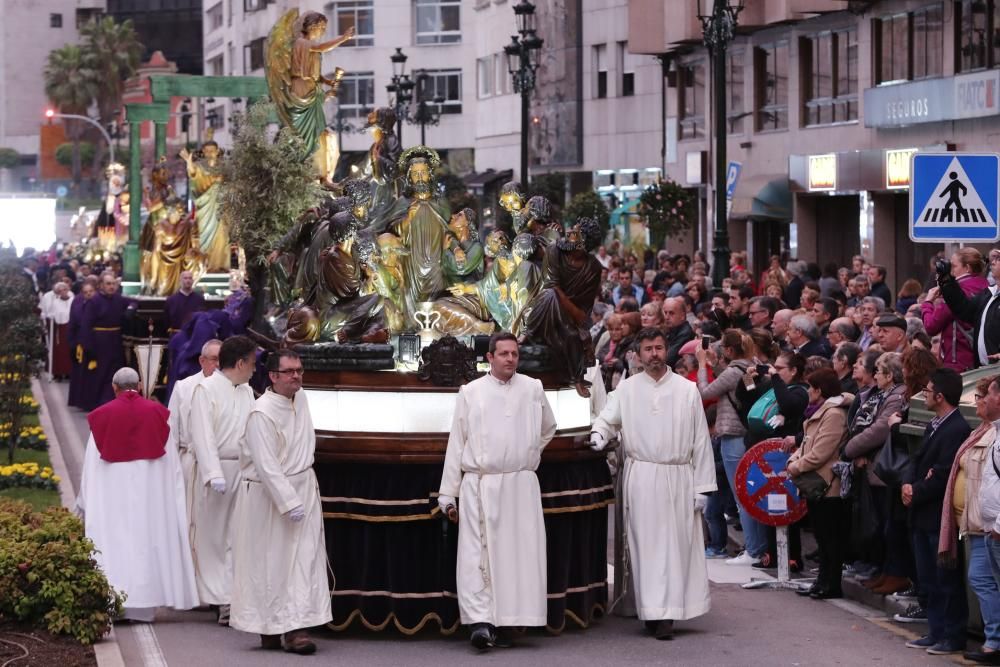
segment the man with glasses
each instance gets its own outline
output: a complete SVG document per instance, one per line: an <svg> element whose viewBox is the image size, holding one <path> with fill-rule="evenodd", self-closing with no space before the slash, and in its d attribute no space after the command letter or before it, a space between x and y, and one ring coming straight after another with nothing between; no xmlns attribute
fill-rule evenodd
<svg viewBox="0 0 1000 667"><path fill-rule="evenodd" d="M938 283L942 296L956 319L968 322L974 322L973 351L975 367L986 365L1000 360L1000 298L1000 286L992 286L971 297L966 296L958 282L951 274L951 268L947 261L939 261L936 266ZM1000 283L1000 250L994 249L989 254L990 270L995 281Z"/></svg>
<svg viewBox="0 0 1000 667"><path fill-rule="evenodd" d="M214 374L219 365L219 353L222 341L212 338L202 346L201 354L198 359L201 371L178 381L174 385L168 402L170 431L174 434L180 456L180 462L184 478L187 516L191 517L196 485L194 477L195 460L191 445L190 423L191 401L194 390L203 380Z"/></svg>
<svg viewBox="0 0 1000 667"><path fill-rule="evenodd" d="M772 321L776 313L779 309L780 305L774 298L768 297L756 297L750 300L749 307L747 313L749 320L750 328L760 328L770 330L772 327Z"/></svg>
<svg viewBox="0 0 1000 667"><path fill-rule="evenodd" d="M260 634L263 649L281 649L283 635L285 652L311 655L316 649L305 628L323 625L333 620L326 570L326 556L322 509L314 470L315 433L303 384L303 365L298 354L286 348L269 356L267 366L272 385L255 403L247 421L241 459L242 467L233 520L233 547L234 579L230 625L238 630Z"/></svg>
<svg viewBox="0 0 1000 667"><path fill-rule="evenodd" d="M199 596L202 602L217 609L219 625L229 625L233 573L230 534L230 524L240 477L240 441L254 403L254 394L248 383L255 370L256 344L246 336L234 336L225 340L219 349L219 371L204 379L194 389L191 400L190 433L195 462L193 474L195 490L192 512L192 548L194 552Z"/></svg>

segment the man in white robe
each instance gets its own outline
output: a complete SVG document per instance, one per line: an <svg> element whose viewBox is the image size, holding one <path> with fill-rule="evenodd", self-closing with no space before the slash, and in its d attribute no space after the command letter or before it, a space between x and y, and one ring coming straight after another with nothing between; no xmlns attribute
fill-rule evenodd
<svg viewBox="0 0 1000 667"><path fill-rule="evenodd" d="M260 634L264 649L281 649L284 635L284 651L310 655L316 648L305 629L331 622L332 615L321 501L313 465L316 440L306 395L301 391L303 367L298 355L288 349L269 356L268 369L272 386L257 400L247 422L241 457L242 473L233 521L234 582L230 624L235 629Z"/></svg>
<svg viewBox="0 0 1000 667"><path fill-rule="evenodd" d="M165 606L189 610L199 603L189 543L183 496L183 480L175 445L171 440L166 409L158 403L142 398L138 392L139 376L132 368L121 368L113 377L114 400L92 411L88 416L91 432L86 449L77 508L83 515L86 535L95 545L95 559L113 587L127 594L123 617L130 620L152 622L156 607Z"/></svg>
<svg viewBox="0 0 1000 667"><path fill-rule="evenodd" d="M230 528L240 474L240 441L254 403L254 393L247 383L254 373L256 348L255 342L244 336L233 336L222 343L219 353L219 371L201 381L194 389L191 401L190 426L191 447L195 456L194 476L196 484L192 506L192 541L200 602L218 608L218 623L228 626L233 578Z"/></svg>
<svg viewBox="0 0 1000 667"><path fill-rule="evenodd" d="M666 364L667 346L662 331L648 327L638 333L639 356L645 371L621 382L592 426L591 445L600 451L620 429L625 457L622 491L629 561L634 581L635 600L638 616L657 639L672 639L674 620L687 620L707 613L711 609L701 514L706 500L703 494L716 491L716 473L708 427L697 386L672 372Z"/></svg>
<svg viewBox="0 0 1000 667"><path fill-rule="evenodd" d="M540 381L516 373L519 351L515 336L504 332L491 337L488 358L491 373L460 388L457 399L439 494L439 505L452 521L460 523L457 565L457 592L462 623L472 626L472 645L480 650L511 644L507 628L521 626L545 626L547 614L546 540L537 470L542 450L556 432L556 423Z"/></svg>
<svg viewBox="0 0 1000 667"><path fill-rule="evenodd" d="M195 387L204 379L214 374L219 364L219 351L223 341L212 339L203 345L199 359L201 371L181 380L175 382L168 405L170 416L170 427L178 448L182 471L184 476L187 515L189 522L192 515L192 507L196 486L194 471L195 459L191 444L190 425L191 401Z"/></svg>

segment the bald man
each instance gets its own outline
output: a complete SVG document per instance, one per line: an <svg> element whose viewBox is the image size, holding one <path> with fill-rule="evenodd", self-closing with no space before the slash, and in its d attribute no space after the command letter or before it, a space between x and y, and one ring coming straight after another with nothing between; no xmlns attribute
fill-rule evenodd
<svg viewBox="0 0 1000 667"><path fill-rule="evenodd" d="M686 319L686 311L684 299L680 297L674 297L663 300L662 311L664 319L664 327L666 334L667 351L666 364L672 368L677 363L682 346L695 338L693 329Z"/></svg>

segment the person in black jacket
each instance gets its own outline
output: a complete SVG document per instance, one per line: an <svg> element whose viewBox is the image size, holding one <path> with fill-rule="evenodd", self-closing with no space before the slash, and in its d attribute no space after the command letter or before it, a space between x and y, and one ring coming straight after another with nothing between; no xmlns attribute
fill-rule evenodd
<svg viewBox="0 0 1000 667"><path fill-rule="evenodd" d="M681 348L688 342L695 338L695 334L691 326L686 319L686 311L684 300L678 297L664 299L662 306L662 310L666 335L667 353L667 363L672 369L676 364L680 355Z"/></svg>
<svg viewBox="0 0 1000 667"><path fill-rule="evenodd" d="M996 287L985 289L971 298L966 296L956 279L950 274L950 265L943 260L936 265L938 283L942 297L954 315L955 319L974 323L974 332L972 349L976 368L1000 360L1000 292L1000 288ZM1000 250L995 249L990 251L989 258L990 270L1000 286Z"/></svg>
<svg viewBox="0 0 1000 667"><path fill-rule="evenodd" d="M882 298L887 308L891 306L893 293L885 283L887 272L885 267L880 265L870 265L868 268L868 275L870 286L870 295Z"/></svg>
<svg viewBox="0 0 1000 667"><path fill-rule="evenodd" d="M915 457L912 482L902 485L901 496L903 504L908 507L918 577L927 594L928 635L906 643L911 648L925 648L930 654L941 655L962 652L965 646L965 632L968 612L961 568L945 568L938 565L937 560L941 515L948 478L958 449L972 431L957 407L962 395L962 378L954 369L942 368L932 373L925 392L927 406L936 416L926 428L921 446Z"/></svg>

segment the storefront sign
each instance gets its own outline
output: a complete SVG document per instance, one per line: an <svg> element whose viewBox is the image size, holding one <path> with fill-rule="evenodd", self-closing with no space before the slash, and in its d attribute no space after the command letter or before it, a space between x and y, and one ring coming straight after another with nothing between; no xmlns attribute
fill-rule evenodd
<svg viewBox="0 0 1000 667"><path fill-rule="evenodd" d="M910 186L910 159L917 149L899 149L885 151L885 168L886 180L885 187L888 189L904 189Z"/></svg>
<svg viewBox="0 0 1000 667"><path fill-rule="evenodd" d="M998 115L1000 111L1000 69L955 76L873 87L864 91L865 127L895 127L913 124Z"/></svg>
<svg viewBox="0 0 1000 667"><path fill-rule="evenodd" d="M815 155L809 156L808 171L808 187L809 191L831 191L836 190L837 172L837 158L836 154L825 154L823 155Z"/></svg>

